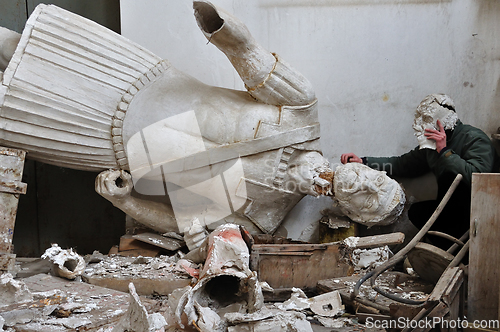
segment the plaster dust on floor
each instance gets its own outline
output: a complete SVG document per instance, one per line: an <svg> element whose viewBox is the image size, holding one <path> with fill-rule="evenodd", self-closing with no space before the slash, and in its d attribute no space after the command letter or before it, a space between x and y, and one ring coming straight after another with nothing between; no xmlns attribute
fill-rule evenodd
<svg viewBox="0 0 500 332"><path fill-rule="evenodd" d="M181 250L171 256L149 257L124 257L116 255L104 255L97 252L80 258L86 263L81 275L75 277L56 275L52 266L56 262L64 264L60 257L75 259L73 250L64 250L55 245L43 256L50 263L44 272L22 278L15 278L9 274L3 274L0 278L0 331L61 331L78 330L106 332L147 331L173 332L178 331L226 331L230 332L249 331L282 331L313 332L327 329L364 330L365 326L359 323L355 314L351 314L343 303L343 290L324 292L320 294L307 294L299 288L293 288L288 299L281 301L262 301L262 290L274 291L265 281L259 281L248 266L249 256L248 249L241 238L235 237L240 228L234 225L224 226L208 235L204 244L208 247L206 260L198 264L184 258ZM350 293L357 279L378 264L388 259L389 251L386 246L373 249L354 249L360 238L353 237L344 240L352 266L357 266L355 275L332 280ZM406 299L424 299L427 293L412 290L411 282L397 284L391 277L380 277L375 285L387 291L395 290ZM370 300L376 300L378 295L370 286L361 285L360 296ZM155 284L175 284L174 280L183 281L163 295L153 290ZM17 269L20 275L29 275L20 264ZM97 280L107 280L106 288L96 284ZM227 295L223 298L213 293L222 292Z"/></svg>

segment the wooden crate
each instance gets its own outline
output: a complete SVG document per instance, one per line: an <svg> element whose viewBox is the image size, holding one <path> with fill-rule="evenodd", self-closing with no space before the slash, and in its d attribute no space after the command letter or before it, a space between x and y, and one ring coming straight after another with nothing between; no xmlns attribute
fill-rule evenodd
<svg viewBox="0 0 500 332"><path fill-rule="evenodd" d="M275 289L286 289L295 287L307 290L314 289L319 280L348 276L355 272L349 260L343 258L343 252L344 245L340 242L320 244L299 243L278 238L274 238L274 242L264 241L258 236L254 236L251 241L250 260L250 268L257 272L260 281L265 281ZM400 244L404 239L404 234L400 233L389 234L359 238L356 248L364 249L388 245Z"/></svg>

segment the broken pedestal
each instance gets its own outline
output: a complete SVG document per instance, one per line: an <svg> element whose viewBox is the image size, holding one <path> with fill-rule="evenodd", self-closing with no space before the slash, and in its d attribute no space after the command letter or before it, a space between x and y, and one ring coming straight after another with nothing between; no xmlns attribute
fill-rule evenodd
<svg viewBox="0 0 500 332"><path fill-rule="evenodd" d="M21 182L23 171L26 152L21 150L17 150L3 147L0 147L0 238L0 271L12 271L15 264L15 256L12 252L12 242L19 198L19 194L25 194L27 188L26 184Z"/></svg>

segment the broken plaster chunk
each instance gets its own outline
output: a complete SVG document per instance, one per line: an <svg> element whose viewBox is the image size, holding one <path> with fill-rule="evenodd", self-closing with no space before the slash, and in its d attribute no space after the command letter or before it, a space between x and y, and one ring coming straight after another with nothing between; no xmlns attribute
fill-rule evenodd
<svg viewBox="0 0 500 332"><path fill-rule="evenodd" d="M266 281L261 281L263 282L260 282L261 289L264 291L273 292L274 290L275 289L271 287Z"/></svg>
<svg viewBox="0 0 500 332"><path fill-rule="evenodd" d="M85 261L82 256L79 255L71 249L65 250L61 249L57 244L52 244L52 247L47 249L41 258L50 260L53 264L52 268L52 272L55 276L62 277L72 280L81 275L85 268Z"/></svg>
<svg viewBox="0 0 500 332"><path fill-rule="evenodd" d="M58 318L46 320L45 323L48 325L59 325L64 326L64 327L73 331L76 331L86 326L87 325L92 324L92 321L87 318L81 317L68 317L64 318Z"/></svg>
<svg viewBox="0 0 500 332"><path fill-rule="evenodd" d="M324 326L328 328L343 328L345 327L354 325L354 324L351 319L347 318L336 318L319 316L315 316L316 319Z"/></svg>
<svg viewBox="0 0 500 332"><path fill-rule="evenodd" d="M352 254L352 261L354 265L355 270L369 269L373 269L387 261L390 257L391 253L388 246L381 247L370 249L355 249Z"/></svg>
<svg viewBox="0 0 500 332"><path fill-rule="evenodd" d="M292 288L292 293L290 299L282 303L280 303L276 304L276 307L282 310L305 310L310 308L311 302L305 294L300 288Z"/></svg>
<svg viewBox="0 0 500 332"><path fill-rule="evenodd" d="M225 323L217 313L213 310L208 307L204 307L200 305L195 300L194 305L199 318L198 317L197 325L198 329L202 332L222 332L226 331L226 327Z"/></svg>
<svg viewBox="0 0 500 332"><path fill-rule="evenodd" d="M197 264L192 263L192 262L185 259L181 259L176 263L174 271L182 273L186 273L195 278L199 278L199 268Z"/></svg>
<svg viewBox="0 0 500 332"><path fill-rule="evenodd" d="M21 281L15 280L9 272L4 274L0 275L0 307L16 303L21 303L26 302L33 301L33 296L25 284Z"/></svg>
<svg viewBox="0 0 500 332"><path fill-rule="evenodd" d="M234 313L235 314L226 314L225 316L229 323L235 326L228 326L228 332L253 331L260 331L287 332L292 331L309 332L313 332L311 325L306 319L306 315L295 311L283 311L276 309L270 309L264 308L252 314L243 315Z"/></svg>
<svg viewBox="0 0 500 332"><path fill-rule="evenodd" d="M314 297L311 299L311 303L310 308L316 315L330 317L334 317L339 315L343 313L345 308L342 302L339 291L333 291L331 292L325 293Z"/></svg>
<svg viewBox="0 0 500 332"><path fill-rule="evenodd" d="M128 310L120 321L111 332L126 332L130 331L139 332L151 332L159 330L166 326L167 324L164 317L159 314L148 315L146 308L142 304L133 283L129 283L130 303Z"/></svg>
<svg viewBox="0 0 500 332"><path fill-rule="evenodd" d="M355 237L351 236L343 240L343 243L347 246L351 248L355 248L356 247L359 240L359 237Z"/></svg>
<svg viewBox="0 0 500 332"><path fill-rule="evenodd" d="M207 238L208 234L205 228L201 224L198 218L194 218L191 222L190 226L184 229L184 240L187 246L190 251L200 247L203 242Z"/></svg>

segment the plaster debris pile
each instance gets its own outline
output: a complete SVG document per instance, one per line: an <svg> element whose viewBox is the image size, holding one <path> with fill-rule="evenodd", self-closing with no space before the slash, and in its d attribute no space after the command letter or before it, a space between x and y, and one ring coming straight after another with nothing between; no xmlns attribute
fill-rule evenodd
<svg viewBox="0 0 500 332"><path fill-rule="evenodd" d="M392 252L387 245L369 249L356 249L359 241L359 237L348 237L341 242L345 245L344 247L343 254L345 259L348 259L353 266L356 272L364 271L368 271L373 269L379 266L384 263L392 256Z"/></svg>

